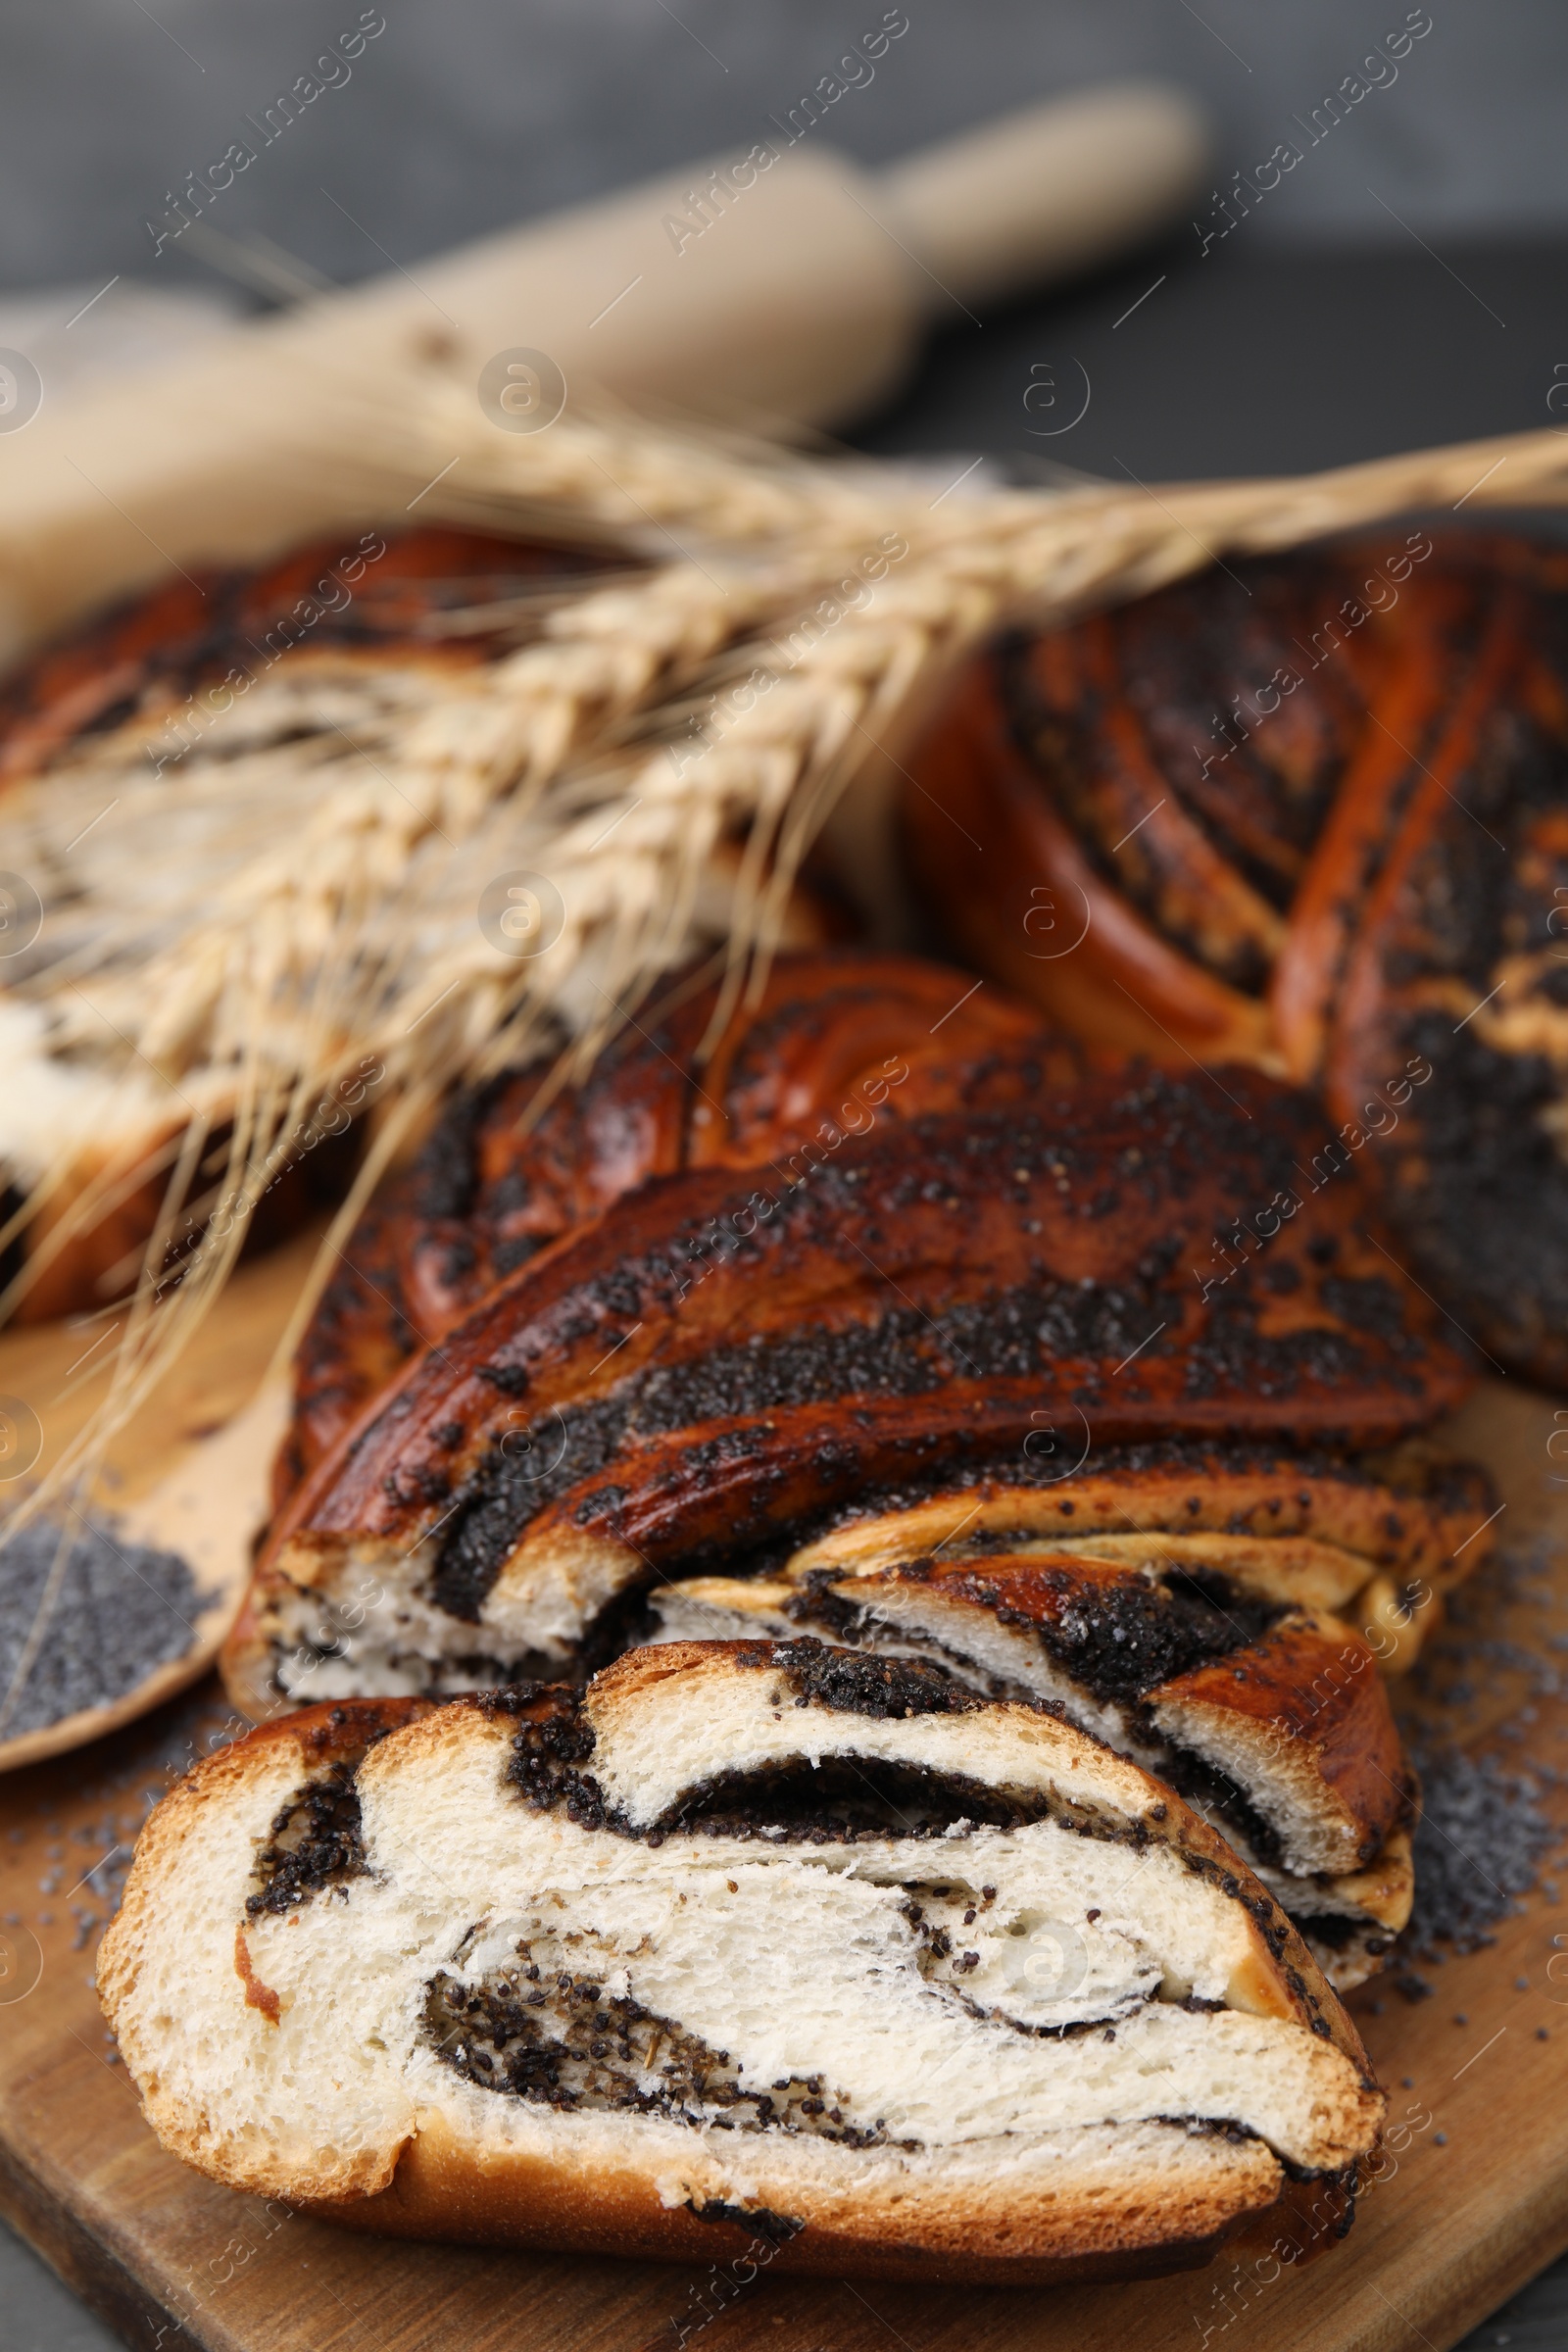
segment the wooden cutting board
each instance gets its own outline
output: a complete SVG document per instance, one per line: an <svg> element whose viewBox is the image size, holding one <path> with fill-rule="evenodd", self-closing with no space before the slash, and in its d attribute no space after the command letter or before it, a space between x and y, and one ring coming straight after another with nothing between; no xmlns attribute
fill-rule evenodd
<svg viewBox="0 0 1568 2352"><path fill-rule="evenodd" d="M1205 2270L1139 2285L1053 2292L787 2281L747 2264L696 2269L374 2242L211 2184L161 2152L107 2038L92 1986L93 1952L125 1854L88 1875L115 1843L127 1847L152 1802L204 1746L240 1729L211 1682L105 1742L0 1780L0 2210L82 2297L144 2352L185 2339L220 2352L406 2352L435 2344L490 2352L640 2352L701 2341L702 2351L836 2352L1442 2352L1568 2244L1568 1918L1546 1881L1488 1948L1426 1972L1436 1995L1412 2005L1387 1985L1366 1987L1352 2003L1392 2103L1392 2143L1346 2244L1303 2269L1281 2269L1259 2248L1235 2248ZM1568 1457L1567 1412L1510 1383L1489 1385L1467 1409L1459 1436L1500 1478L1511 1550L1537 1556L1525 1576L1487 1575L1488 1639L1445 1633L1448 1660L1467 1645L1474 1692L1464 1734L1542 1773L1568 1762L1568 1704L1539 1688L1554 1631L1568 1639ZM120 1449L139 1481L178 1443L242 1404L260 1377L309 1253L303 1245L244 1274L172 1386ZM0 1393L40 1396L81 1345L73 1334L42 1331L0 1342ZM78 1395L46 1416L56 1437L88 1400ZM1568 1828L1568 1794L1545 1797Z"/></svg>

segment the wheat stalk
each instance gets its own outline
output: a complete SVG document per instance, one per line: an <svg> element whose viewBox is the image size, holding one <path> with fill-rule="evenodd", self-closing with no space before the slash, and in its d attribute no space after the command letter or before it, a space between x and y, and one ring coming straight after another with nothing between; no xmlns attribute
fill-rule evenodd
<svg viewBox="0 0 1568 2352"><path fill-rule="evenodd" d="M576 1069L704 935L696 913L713 851L727 835L746 841L722 929L730 972L720 1015L776 936L793 873L835 802L899 736L913 694L1004 619L1049 623L1149 590L1228 554L1272 550L1409 510L1568 496L1568 440L1550 431L1394 459L1297 480L952 494L906 471L702 442L620 418L571 418L533 436L499 433L467 403L442 394L395 418L356 413L347 434L369 506L390 514L451 459L431 508L452 518L610 538L649 568L583 587L537 615L533 641L480 669L353 681L296 655L287 678L208 725L185 759L156 774L136 725L8 798L0 826L0 866L40 876L51 907L51 961L21 972L0 1002L0 1054L19 1112L0 1141L39 1213L70 1180L81 1189L34 1262L92 1223L116 1189L167 1166L165 1212L103 1408L29 1507L91 1474L106 1440L141 1403L219 1298L257 1201L346 1070L377 1064L396 1113L380 1127L370 1175L444 1085L554 1048ZM560 937L523 962L499 954L474 917L481 889L498 872L543 874L560 896ZM159 1282L170 1237L194 1200L227 1199L172 1292ZM224 1131L221 1167L201 1178L202 1144ZM873 580L866 564L892 542L900 551Z"/></svg>

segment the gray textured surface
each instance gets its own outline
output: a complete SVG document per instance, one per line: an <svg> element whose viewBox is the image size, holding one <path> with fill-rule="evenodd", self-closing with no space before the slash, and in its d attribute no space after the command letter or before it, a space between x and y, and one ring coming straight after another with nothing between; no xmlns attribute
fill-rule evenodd
<svg viewBox="0 0 1568 2352"><path fill-rule="evenodd" d="M1108 479L1158 479L1310 470L1418 447L1563 424L1568 385L1568 244L1447 246L1460 279L1415 245L1389 251L1248 248L1240 241L1200 262L1178 240L1054 299L987 310L983 330L939 333L906 396L853 436L879 453L986 451L1018 466L1064 466Z"/></svg>
<svg viewBox="0 0 1568 2352"><path fill-rule="evenodd" d="M121 2338L88 2312L38 2257L0 2224L0 2309L5 2315L3 2336L9 2352L121 2352Z"/></svg>
<svg viewBox="0 0 1568 2352"><path fill-rule="evenodd" d="M212 208L212 225L235 236L261 231L337 280L385 267L375 245L406 264L466 237L702 153L753 141L884 14L882 0L678 0L674 11L649 0L381 0L387 28ZM186 172L221 155L243 121L310 69L325 40L357 23L361 0L4 0L6 71L0 92L0 287L152 269L143 221ZM910 30L888 51L871 81L833 109L831 138L871 162L1024 102L1110 75L1160 74L1189 88L1213 110L1221 168L1250 170L1407 17L1406 0L906 0ZM1568 228L1560 115L1568 72L1568 14L1557 0L1429 0L1434 29L1261 206L1250 229L1267 244L1303 236L1401 241L1397 215L1423 235ZM194 270L189 255L165 251L159 272Z"/></svg>

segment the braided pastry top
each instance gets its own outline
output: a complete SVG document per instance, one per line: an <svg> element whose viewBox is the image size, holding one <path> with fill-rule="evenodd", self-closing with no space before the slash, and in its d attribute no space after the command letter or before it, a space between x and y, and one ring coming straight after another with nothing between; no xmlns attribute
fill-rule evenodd
<svg viewBox="0 0 1568 2352"><path fill-rule="evenodd" d="M903 817L911 859L931 906L963 951L1087 1039L1137 1048L1177 1066L1244 1060L1322 1090L1347 1158L1367 1152L1419 1275L1486 1351L1552 1383L1568 1378L1568 557L1506 540L1435 542L1419 528L1392 543L1225 567L1059 633L1000 645L966 676L917 757Z"/></svg>

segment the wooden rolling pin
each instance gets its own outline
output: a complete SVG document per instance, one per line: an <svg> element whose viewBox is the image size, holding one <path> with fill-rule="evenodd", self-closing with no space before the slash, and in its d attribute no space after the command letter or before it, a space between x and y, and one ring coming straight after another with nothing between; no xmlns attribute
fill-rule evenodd
<svg viewBox="0 0 1568 2352"><path fill-rule="evenodd" d="M334 379L392 402L425 368L477 387L487 361L516 346L545 352L572 389L596 384L624 402L767 429L842 422L888 394L909 365L925 326L1094 266L1162 228L1198 190L1207 162L1204 129L1191 103L1168 89L1129 84L1032 108L874 173L777 123L748 152L664 177L234 329L173 367L51 400L21 429L0 430L0 661L104 601L201 561L250 562L365 514L351 467L334 487L330 464L345 427L319 389Z"/></svg>

